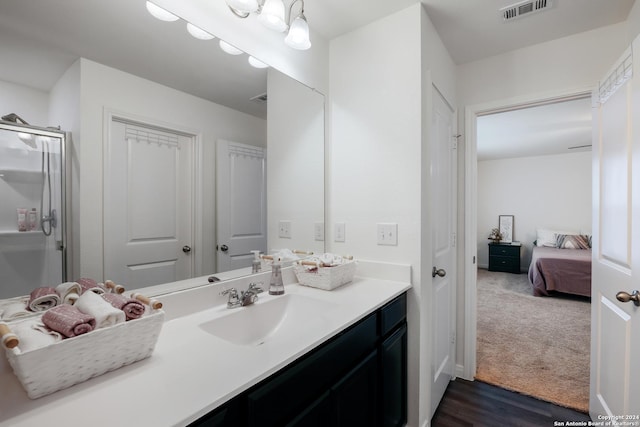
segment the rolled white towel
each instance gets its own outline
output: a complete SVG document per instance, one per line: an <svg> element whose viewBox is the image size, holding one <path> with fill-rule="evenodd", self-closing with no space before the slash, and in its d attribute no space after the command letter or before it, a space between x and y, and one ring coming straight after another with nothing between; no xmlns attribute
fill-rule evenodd
<svg viewBox="0 0 640 427"><path fill-rule="evenodd" d="M60 304L61 300L54 288L50 287L40 287L35 289L31 292L30 297L28 304L29 311L37 312L44 311L48 309L56 306Z"/></svg>
<svg viewBox="0 0 640 427"><path fill-rule="evenodd" d="M64 303L73 305L77 300L82 293L82 288L79 283L75 282L64 282L55 287L56 292L60 297Z"/></svg>
<svg viewBox="0 0 640 427"><path fill-rule="evenodd" d="M125 313L121 310L114 307L108 302L104 300L101 296L93 292L84 292L74 305L79 310L94 317L96 322L95 329L112 326L119 323L125 322L126 318Z"/></svg>
<svg viewBox="0 0 640 427"><path fill-rule="evenodd" d="M40 348L45 347L54 343L62 340L63 336L58 332L49 329L38 319L30 319L11 325L12 330L17 336L19 340L19 344L18 347L22 353Z"/></svg>

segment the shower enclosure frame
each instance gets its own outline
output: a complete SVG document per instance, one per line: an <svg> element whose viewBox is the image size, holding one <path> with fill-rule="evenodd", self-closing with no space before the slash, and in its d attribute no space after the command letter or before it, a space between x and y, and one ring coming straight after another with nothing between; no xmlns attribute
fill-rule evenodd
<svg viewBox="0 0 640 427"><path fill-rule="evenodd" d="M67 201L67 195L68 191L67 184L67 175L66 160L67 144L69 133L58 128L48 127L40 127L28 124L23 124L0 120L0 130L5 130L17 132L28 133L37 136L42 136L56 138L60 138L60 175L61 181L60 186L61 190L60 209L57 220L57 226L60 227L60 240L56 240L56 249L61 251L61 264L62 282L68 281L68 263L69 257L67 245L68 240L67 231L67 212L68 208ZM40 216L43 217L43 212L40 212ZM40 197L45 197L42 193Z"/></svg>

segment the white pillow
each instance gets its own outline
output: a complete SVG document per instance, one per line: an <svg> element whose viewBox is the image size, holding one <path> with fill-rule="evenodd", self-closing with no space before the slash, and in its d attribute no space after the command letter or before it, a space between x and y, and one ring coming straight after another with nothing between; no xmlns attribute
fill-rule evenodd
<svg viewBox="0 0 640 427"><path fill-rule="evenodd" d="M537 231L536 246L557 247L557 234L572 235L578 235L579 233L575 231L562 231L546 229L538 228Z"/></svg>

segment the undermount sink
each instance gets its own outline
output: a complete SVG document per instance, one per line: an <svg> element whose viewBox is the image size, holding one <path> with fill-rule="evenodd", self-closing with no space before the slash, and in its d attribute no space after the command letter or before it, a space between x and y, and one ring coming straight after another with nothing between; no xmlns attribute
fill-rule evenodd
<svg viewBox="0 0 640 427"><path fill-rule="evenodd" d="M305 331L310 324L326 318L327 312L333 308L337 307L337 304L297 294L285 294L280 296L259 300L255 303L245 307L229 309L227 313L222 316L198 325L202 330L214 336L236 345L257 346L277 337L294 337L298 334Z"/></svg>

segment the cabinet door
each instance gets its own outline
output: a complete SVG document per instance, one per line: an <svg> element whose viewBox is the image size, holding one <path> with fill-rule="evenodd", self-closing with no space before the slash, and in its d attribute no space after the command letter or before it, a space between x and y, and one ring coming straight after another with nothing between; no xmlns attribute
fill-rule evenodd
<svg viewBox="0 0 640 427"><path fill-rule="evenodd" d="M291 422L287 423L285 427L325 427L335 425L335 412L332 408L330 396L330 393L327 391L318 399Z"/></svg>
<svg viewBox="0 0 640 427"><path fill-rule="evenodd" d="M188 427L241 427L245 426L244 418L246 410L244 408L243 401L243 397L239 396L212 411L198 420L188 425Z"/></svg>
<svg viewBox="0 0 640 427"><path fill-rule="evenodd" d="M381 348L380 366L382 387L381 388L381 421L383 427L389 427L404 426L407 419L407 328L405 323L404 325L383 342Z"/></svg>
<svg viewBox="0 0 640 427"><path fill-rule="evenodd" d="M378 396L378 354L376 349L351 371L339 382L331 388L331 394L336 416L335 426L354 427L371 427L377 425L378 415L377 394Z"/></svg>

